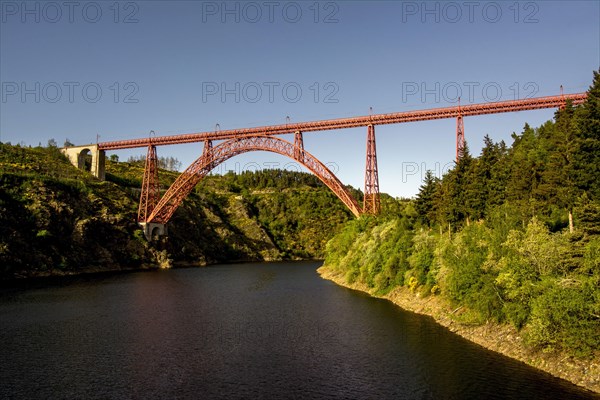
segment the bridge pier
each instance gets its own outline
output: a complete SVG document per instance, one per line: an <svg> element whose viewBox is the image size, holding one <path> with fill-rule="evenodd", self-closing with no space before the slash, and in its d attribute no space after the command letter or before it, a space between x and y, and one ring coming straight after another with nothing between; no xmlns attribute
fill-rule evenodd
<svg viewBox="0 0 600 400"><path fill-rule="evenodd" d="M90 144L90 145L66 147L60 149L63 154L65 154L72 164L79 169L83 170L87 170L96 177L101 180L105 180L105 151L100 149L97 144ZM91 162L87 163L89 155L91 155Z"/></svg>
<svg viewBox="0 0 600 400"><path fill-rule="evenodd" d="M159 200L160 198L160 186L158 176L158 159L155 145L149 145L145 165L144 174L138 212L138 221L147 221Z"/></svg>
<svg viewBox="0 0 600 400"><path fill-rule="evenodd" d="M374 125L370 124L368 126L365 179L365 188L363 206L363 214L378 215L381 210L377 161L375 137L375 130Z"/></svg>
<svg viewBox="0 0 600 400"><path fill-rule="evenodd" d="M139 222L138 225L142 228L144 235L148 241L152 241L153 239L158 237L167 235L168 233L166 224L149 222L151 223Z"/></svg>
<svg viewBox="0 0 600 400"><path fill-rule="evenodd" d="M464 150L465 145L464 128L464 124L462 115L458 115L457 117L456 140L456 162L458 162Z"/></svg>
<svg viewBox="0 0 600 400"><path fill-rule="evenodd" d="M303 161L304 159L304 151L303 136L301 131L296 131L294 135L294 144L295 148L294 155L295 159L299 161Z"/></svg>

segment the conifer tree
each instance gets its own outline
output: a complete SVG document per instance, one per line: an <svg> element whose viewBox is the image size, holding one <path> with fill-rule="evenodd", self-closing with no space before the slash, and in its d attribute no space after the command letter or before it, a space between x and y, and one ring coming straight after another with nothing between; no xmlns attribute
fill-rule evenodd
<svg viewBox="0 0 600 400"><path fill-rule="evenodd" d="M415 202L415 208L417 212L419 220L423 225L431 226L435 223L436 209L436 205L434 201L435 192L438 186L439 179L433 175L432 170L427 170L425 175L423 184L421 186Z"/></svg>
<svg viewBox="0 0 600 400"><path fill-rule="evenodd" d="M594 78L592 86L588 89L588 98L581 108L580 106L575 114L575 125L579 139L575 145L574 156L574 178L575 182L581 191L587 192L592 199L596 201L600 201L600 71L594 71Z"/></svg>

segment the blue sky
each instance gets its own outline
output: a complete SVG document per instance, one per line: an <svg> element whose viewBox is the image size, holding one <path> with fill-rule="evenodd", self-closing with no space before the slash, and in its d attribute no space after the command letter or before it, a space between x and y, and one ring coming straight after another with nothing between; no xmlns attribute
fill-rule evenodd
<svg viewBox="0 0 600 400"><path fill-rule="evenodd" d="M463 104L558 94L561 83L567 93L587 91L594 71L600 67L600 3L596 1L476 2L309 1L239 2L151 1L79 1L75 3L1 0L0 5L0 141L35 145L53 138L60 144L67 138L77 145L110 140L146 137L152 129L159 135L215 130L216 123L223 129L282 123L349 116L381 113L455 105L459 89ZM450 167L455 153L455 120L444 120L376 127L381 190L396 196L415 196L426 168L439 174ZM304 134L306 149L331 167L344 183L363 188L366 128ZM554 109L466 118L466 137L473 153L479 154L484 134L510 143L511 132L520 132L526 122L535 127L553 117ZM251 153L231 159L217 171L280 167L296 168L283 157L268 153ZM178 157L185 167L201 154L201 143L158 148L159 155ZM114 152L122 159L145 152L141 149Z"/></svg>

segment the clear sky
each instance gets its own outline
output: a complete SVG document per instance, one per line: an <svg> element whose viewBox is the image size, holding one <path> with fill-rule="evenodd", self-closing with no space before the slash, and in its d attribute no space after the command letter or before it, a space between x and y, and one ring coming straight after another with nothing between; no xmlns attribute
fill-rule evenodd
<svg viewBox="0 0 600 400"><path fill-rule="evenodd" d="M600 68L600 1L449 2L365 1L258 1L254 2L140 1L56 1L0 1L0 141L37 146L53 138L61 145L67 138L76 145L113 140L147 137L152 130L161 135L215 130L274 124L340 117L380 113L456 105L459 90L462 104L559 94L561 84L566 93L583 92L591 85L592 71ZM376 127L381 191L397 196L415 196L426 168L439 174L450 167L455 154L455 119ZM305 148L331 167L344 183L363 188L366 128L304 134ZM484 135L510 143L511 132L520 132L526 122L535 127L553 117L554 109L465 118L465 134L472 152L479 155ZM219 171L280 167L297 168L282 156L262 152L239 156L228 161ZM158 148L159 156L175 156L186 166L201 154L201 143ZM121 159L144 153L144 149L116 151Z"/></svg>

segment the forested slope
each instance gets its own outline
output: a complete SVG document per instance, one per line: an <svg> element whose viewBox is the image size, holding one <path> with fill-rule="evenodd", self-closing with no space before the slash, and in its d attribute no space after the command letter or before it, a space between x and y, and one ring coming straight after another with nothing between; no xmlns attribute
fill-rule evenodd
<svg viewBox="0 0 600 400"><path fill-rule="evenodd" d="M177 262L199 264L247 260L269 260L323 257L325 244L341 225L353 217L343 204L315 177L309 174L278 170L270 170L208 177L199 184L174 215L169 225L169 236L148 244L136 223L138 201L143 173L143 162L118 162L107 160L107 181L102 182L72 166L56 147L27 147L0 144L0 278L7 278L123 269L152 268L158 265L169 266ZM177 173L161 170L160 177L163 192L176 179Z"/></svg>
<svg viewBox="0 0 600 400"><path fill-rule="evenodd" d="M598 359L600 351L600 74L596 71L586 104L557 111L554 119L537 128L526 125L521 133L513 135L513 144L496 143L487 136L480 156L475 157L465 150L452 170L438 180L429 172L416 199L406 204L398 215L352 221L328 243L325 270L343 276L347 283L360 282L376 293L384 294L403 286L420 297L435 296L450 303L455 312L452 316L458 322L469 324L495 323L513 325L529 348L561 352L579 357Z"/></svg>

